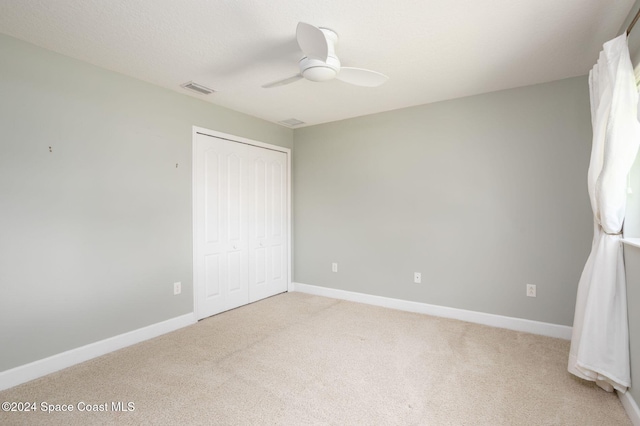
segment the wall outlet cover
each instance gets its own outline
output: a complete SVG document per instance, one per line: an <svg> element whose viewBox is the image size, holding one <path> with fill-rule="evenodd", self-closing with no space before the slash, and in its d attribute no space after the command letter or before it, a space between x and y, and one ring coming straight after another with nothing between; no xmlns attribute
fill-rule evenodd
<svg viewBox="0 0 640 426"><path fill-rule="evenodd" d="M536 285L531 284L527 284L526 287L526 295L529 297L537 297L537 292Z"/></svg>

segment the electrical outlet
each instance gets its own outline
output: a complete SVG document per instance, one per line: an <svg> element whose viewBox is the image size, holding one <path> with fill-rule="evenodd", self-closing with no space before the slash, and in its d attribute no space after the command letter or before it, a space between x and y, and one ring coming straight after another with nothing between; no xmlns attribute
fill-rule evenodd
<svg viewBox="0 0 640 426"><path fill-rule="evenodd" d="M173 289L174 295L177 295L181 293L181 282L175 282L173 285Z"/></svg>
<svg viewBox="0 0 640 426"><path fill-rule="evenodd" d="M338 263L332 263L332 272L338 272Z"/></svg>
<svg viewBox="0 0 640 426"><path fill-rule="evenodd" d="M414 272L414 283L421 283L421 273L419 272Z"/></svg>
<svg viewBox="0 0 640 426"><path fill-rule="evenodd" d="M537 297L536 294L537 293L536 289L536 285L531 284L527 284L526 287L526 295L529 297Z"/></svg>

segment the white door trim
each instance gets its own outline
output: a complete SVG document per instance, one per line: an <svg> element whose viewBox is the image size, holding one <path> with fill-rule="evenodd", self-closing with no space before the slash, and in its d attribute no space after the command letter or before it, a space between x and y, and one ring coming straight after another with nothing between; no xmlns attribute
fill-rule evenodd
<svg viewBox="0 0 640 426"><path fill-rule="evenodd" d="M198 318L198 293L199 286L197 270L196 266L198 257L198 252L196 236L196 214L197 196L198 192L195 166L196 162L196 139L198 134L210 136L230 141L254 146L281 152L286 154L287 169L286 192L286 223L288 235L287 238L287 253L288 267L286 273L287 291L293 291L292 278L292 222L291 199L291 149L258 141L212 130L196 126L192 126L192 241L193 253L192 257L193 291L193 310L195 318Z"/></svg>

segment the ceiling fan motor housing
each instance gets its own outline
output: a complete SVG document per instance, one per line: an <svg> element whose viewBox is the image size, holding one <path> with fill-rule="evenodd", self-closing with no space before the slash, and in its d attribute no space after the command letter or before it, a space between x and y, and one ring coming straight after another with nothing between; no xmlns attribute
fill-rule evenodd
<svg viewBox="0 0 640 426"><path fill-rule="evenodd" d="M335 78L340 70L340 62L336 56L329 56L326 61L326 62L319 59L304 57L299 62L300 73L307 79L316 82L324 82Z"/></svg>
<svg viewBox="0 0 640 426"><path fill-rule="evenodd" d="M304 56L299 62L299 73L294 76L265 85L264 88L270 88L290 84L303 78L315 82L325 82L336 78L350 84L366 87L377 87L386 81L388 77L380 73L365 69L350 67L342 67L340 62L335 53L335 46L338 41L338 36L336 32L330 29L311 25L303 22L299 22L296 31L296 38L299 46Z"/></svg>

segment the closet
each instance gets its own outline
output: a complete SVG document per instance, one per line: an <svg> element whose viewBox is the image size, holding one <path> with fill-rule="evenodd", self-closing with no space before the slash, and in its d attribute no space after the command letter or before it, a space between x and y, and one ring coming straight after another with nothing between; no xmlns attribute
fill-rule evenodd
<svg viewBox="0 0 640 426"><path fill-rule="evenodd" d="M289 216L288 212L289 186L289 150L210 131L194 131L193 187L194 209L194 294L196 314L199 319L277 294L287 291L289 279Z"/></svg>

